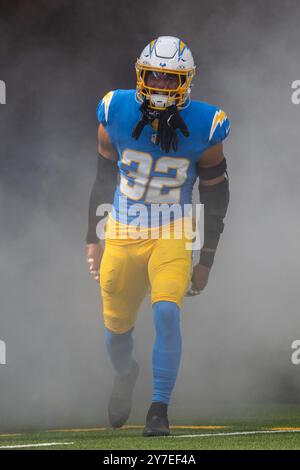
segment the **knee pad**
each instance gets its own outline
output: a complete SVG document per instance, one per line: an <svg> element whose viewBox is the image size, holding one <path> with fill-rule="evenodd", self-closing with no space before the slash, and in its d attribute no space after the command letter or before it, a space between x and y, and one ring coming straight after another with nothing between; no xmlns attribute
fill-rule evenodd
<svg viewBox="0 0 300 470"><path fill-rule="evenodd" d="M159 285L159 290L172 298L173 297L177 297L179 290L181 290L181 286L180 279L169 278L169 279L165 276L160 275L162 276L157 276L161 279L156 283Z"/></svg>
<svg viewBox="0 0 300 470"><path fill-rule="evenodd" d="M175 261L170 264L153 275L152 280L152 291L151 293L152 303L157 303L160 301L169 301L178 305L181 306L186 290L188 287L190 279L191 267L190 260L181 259Z"/></svg>

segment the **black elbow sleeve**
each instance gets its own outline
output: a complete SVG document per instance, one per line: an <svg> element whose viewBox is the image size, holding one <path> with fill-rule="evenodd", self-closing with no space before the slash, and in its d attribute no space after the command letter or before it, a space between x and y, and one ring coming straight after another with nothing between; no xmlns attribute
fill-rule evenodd
<svg viewBox="0 0 300 470"><path fill-rule="evenodd" d="M224 228L224 224L223 220L225 217L229 203L229 180L225 179L224 181L215 185L207 186L199 185L200 195L200 201L204 206L204 243L203 248L216 249L222 232Z"/></svg>
<svg viewBox="0 0 300 470"><path fill-rule="evenodd" d="M112 204L115 190L118 182L118 170L117 163L118 162L106 159L100 156L97 163L97 175L90 194L88 217L88 229L86 237L86 243L98 243L99 241L96 231L97 225L104 216L97 216L96 213L97 209L100 204Z"/></svg>

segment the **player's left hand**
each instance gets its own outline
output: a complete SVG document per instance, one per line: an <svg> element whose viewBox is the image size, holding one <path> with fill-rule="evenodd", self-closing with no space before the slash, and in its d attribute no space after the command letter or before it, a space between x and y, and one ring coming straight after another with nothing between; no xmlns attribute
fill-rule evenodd
<svg viewBox="0 0 300 470"><path fill-rule="evenodd" d="M191 282L191 286L186 293L186 296L192 296L200 294L201 292L206 286L208 282L209 275L210 269L204 265L198 264L194 266L193 271Z"/></svg>

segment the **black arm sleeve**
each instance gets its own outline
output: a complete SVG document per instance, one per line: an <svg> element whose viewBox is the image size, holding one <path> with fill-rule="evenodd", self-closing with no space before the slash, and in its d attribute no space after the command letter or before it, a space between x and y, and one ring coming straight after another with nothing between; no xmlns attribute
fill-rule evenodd
<svg viewBox="0 0 300 470"><path fill-rule="evenodd" d="M200 186L200 201L204 206L204 248L216 249L219 241L220 236L222 233L224 228L224 224L223 220L226 214L229 202L229 182L227 178L223 182L210 186Z"/></svg>
<svg viewBox="0 0 300 470"><path fill-rule="evenodd" d="M204 243L200 255L200 263L210 268L213 264L215 252L219 242L219 240L224 228L224 221L229 203L229 181L227 171L226 174L227 178L222 182L215 185L207 186L199 185L200 197L200 201L204 206ZM205 248L207 248L215 251L205 251Z"/></svg>
<svg viewBox="0 0 300 470"><path fill-rule="evenodd" d="M114 194L118 180L118 171L117 162L105 158L100 155L98 158L96 179L93 185L89 202L88 225L88 229L86 237L86 243L100 243L96 233L96 229L98 222L105 216L96 216L97 207L101 204L105 203L112 204Z"/></svg>

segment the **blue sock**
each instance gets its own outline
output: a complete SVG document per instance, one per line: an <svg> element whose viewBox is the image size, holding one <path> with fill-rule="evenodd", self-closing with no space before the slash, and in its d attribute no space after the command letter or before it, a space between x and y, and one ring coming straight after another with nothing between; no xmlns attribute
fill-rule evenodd
<svg viewBox="0 0 300 470"><path fill-rule="evenodd" d="M124 375L128 374L131 368L132 364L132 359L133 341L132 334L133 328L127 332L122 334L117 334L105 328L105 343L107 351L115 371L117 375Z"/></svg>
<svg viewBox="0 0 300 470"><path fill-rule="evenodd" d="M153 402L161 402L169 405L172 391L175 385L181 357L181 345L180 322L180 310L176 303L168 301L158 301L153 306L154 321L156 332L156 337L153 349L152 359L153 371Z"/></svg>

